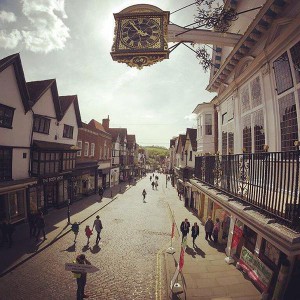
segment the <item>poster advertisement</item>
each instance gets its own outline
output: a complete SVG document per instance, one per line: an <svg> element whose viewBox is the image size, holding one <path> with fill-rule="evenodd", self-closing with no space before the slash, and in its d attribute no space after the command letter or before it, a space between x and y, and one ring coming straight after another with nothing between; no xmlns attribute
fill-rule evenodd
<svg viewBox="0 0 300 300"><path fill-rule="evenodd" d="M243 230L239 227L236 225L234 225L233 235L232 240L231 249L234 250L236 249L242 236L243 232Z"/></svg>

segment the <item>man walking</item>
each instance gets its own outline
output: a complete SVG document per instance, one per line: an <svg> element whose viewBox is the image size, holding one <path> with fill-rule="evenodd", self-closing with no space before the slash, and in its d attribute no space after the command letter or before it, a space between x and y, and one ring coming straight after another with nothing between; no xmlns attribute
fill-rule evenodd
<svg viewBox="0 0 300 300"><path fill-rule="evenodd" d="M182 243L185 236L186 237L189 232L190 224L188 221L187 217L181 224L180 229L180 230L182 233Z"/></svg>
<svg viewBox="0 0 300 300"><path fill-rule="evenodd" d="M39 213L36 220L36 226L37 230L36 241L38 241L41 231L42 232L44 239L45 240L46 240L45 229L44 231L45 225L44 217L42 211L39 211Z"/></svg>
<svg viewBox="0 0 300 300"><path fill-rule="evenodd" d="M191 229L192 233L191 235L193 239L193 247L195 247L195 240L198 235L199 237L199 225L198 227L197 223L196 221L192 227L192 231Z"/></svg>
<svg viewBox="0 0 300 300"><path fill-rule="evenodd" d="M76 278L77 284L77 300L83 300L84 298L88 298L89 296L84 294L84 291L86 283L87 277L87 273L85 272L81 272L79 273L73 272L74 274L74 278ZM91 265L91 264L86 258L84 254L79 254L74 262L74 263L81 264L86 264Z"/></svg>
<svg viewBox="0 0 300 300"><path fill-rule="evenodd" d="M98 190L100 198L100 202L101 202L103 197L104 191L103 187L99 187L99 190Z"/></svg>
<svg viewBox="0 0 300 300"><path fill-rule="evenodd" d="M147 193L144 188L142 193L143 199L144 204L145 202L145 198Z"/></svg>
<svg viewBox="0 0 300 300"><path fill-rule="evenodd" d="M208 218L205 224L205 227L204 225L206 236L205 234L205 239L208 240L208 237L211 241L212 239L212 234L214 226L214 224L210 216L208 216Z"/></svg>
<svg viewBox="0 0 300 300"><path fill-rule="evenodd" d="M93 225L93 229L92 227L93 230L95 226L95 230L97 231L96 244L98 245L101 238L100 235L102 228L103 228L102 223L100 219L99 215L97 215Z"/></svg>

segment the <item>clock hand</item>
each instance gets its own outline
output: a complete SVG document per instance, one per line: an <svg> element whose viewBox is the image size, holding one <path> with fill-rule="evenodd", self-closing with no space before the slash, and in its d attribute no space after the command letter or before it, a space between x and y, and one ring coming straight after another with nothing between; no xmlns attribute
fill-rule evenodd
<svg viewBox="0 0 300 300"><path fill-rule="evenodd" d="M142 36L144 36L148 35L148 34L137 28L135 24L134 23L130 21L129 23L133 26L136 31Z"/></svg>

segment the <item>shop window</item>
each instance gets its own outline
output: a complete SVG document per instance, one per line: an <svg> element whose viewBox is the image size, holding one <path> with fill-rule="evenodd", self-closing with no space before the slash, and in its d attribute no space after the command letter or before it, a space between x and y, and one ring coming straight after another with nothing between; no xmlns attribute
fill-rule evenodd
<svg viewBox="0 0 300 300"><path fill-rule="evenodd" d="M24 192L25 191L20 191L18 192L9 194L9 213L11 220L12 221L16 221L21 219L25 217Z"/></svg>
<svg viewBox="0 0 300 300"><path fill-rule="evenodd" d="M49 134L50 124L50 119L47 118L42 116L36 115L34 116L34 120L33 131L35 132L47 134Z"/></svg>
<svg viewBox="0 0 300 300"><path fill-rule="evenodd" d="M293 85L292 75L291 72L290 65L287 52L285 52L278 58L274 61L273 66L275 77L277 93L278 95L289 89L294 86Z"/></svg>
<svg viewBox="0 0 300 300"><path fill-rule="evenodd" d="M14 113L15 108L10 107L2 104L0 104L0 127L3 127L12 129L12 125Z"/></svg>
<svg viewBox="0 0 300 300"><path fill-rule="evenodd" d="M74 127L69 125L64 124L63 135L64 138L68 138L72 139L73 137L73 131Z"/></svg>
<svg viewBox="0 0 300 300"><path fill-rule="evenodd" d="M245 240L244 245L247 249L253 253L254 253L257 237L257 233L248 227L249 226L244 225L243 235Z"/></svg>
<svg viewBox="0 0 300 300"><path fill-rule="evenodd" d="M267 265L272 266L278 266L279 261L280 257L280 250L278 249L272 244L268 241L264 239L263 239L260 253L260 257L264 263L265 262Z"/></svg>
<svg viewBox="0 0 300 300"><path fill-rule="evenodd" d="M12 148L0 147L0 181L4 181L11 180L12 178Z"/></svg>
<svg viewBox="0 0 300 300"><path fill-rule="evenodd" d="M294 142L298 140L298 133L297 114L294 93L291 93L279 99L280 126L281 130L281 151L288 151L294 149Z"/></svg>

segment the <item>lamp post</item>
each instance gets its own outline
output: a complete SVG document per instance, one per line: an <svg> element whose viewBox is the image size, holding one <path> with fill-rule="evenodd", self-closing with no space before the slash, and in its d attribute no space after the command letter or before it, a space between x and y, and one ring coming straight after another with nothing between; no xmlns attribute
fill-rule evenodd
<svg viewBox="0 0 300 300"><path fill-rule="evenodd" d="M70 224L70 198L69 198L67 203L68 205L67 216L68 220L68 224Z"/></svg>

